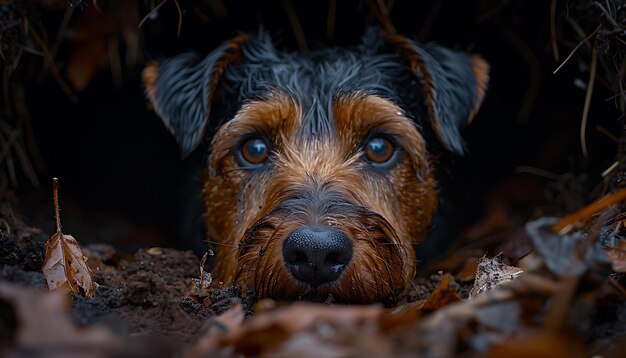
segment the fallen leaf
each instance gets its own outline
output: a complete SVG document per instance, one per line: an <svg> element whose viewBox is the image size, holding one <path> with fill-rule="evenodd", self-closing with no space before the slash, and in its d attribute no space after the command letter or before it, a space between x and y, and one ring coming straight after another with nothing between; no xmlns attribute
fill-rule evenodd
<svg viewBox="0 0 626 358"><path fill-rule="evenodd" d="M243 325L235 329L231 329L209 344L205 341L201 348L193 351L200 356L207 356L216 349L227 347L235 352L252 356L256 356L263 352L275 352L280 347L292 353L296 351L292 345L293 340L305 337L316 340L317 345L312 346L307 344L308 348L316 347L316 351L309 351L307 356L313 356L317 353L328 353L326 344L340 333L351 334L368 331L374 333L379 332L379 322L384 311L381 306L334 306L302 302L298 302L286 307L254 316ZM239 316L236 311L240 309L235 306L233 316Z"/></svg>
<svg viewBox="0 0 626 358"><path fill-rule="evenodd" d="M89 298L94 297L98 286L93 279L92 273L87 263L87 258L82 252L76 240L70 235L62 234L59 214L58 195L58 179L53 179L55 210L56 216L57 232L46 242L46 251L44 263L42 270L48 284L49 289L53 290L66 284L68 285L72 292L79 293Z"/></svg>
<svg viewBox="0 0 626 358"><path fill-rule="evenodd" d="M442 279L439 285L431 294L423 304L422 309L427 310L435 310L454 302L460 301L455 289L450 287L454 281L453 277L449 274L445 274Z"/></svg>
<svg viewBox="0 0 626 358"><path fill-rule="evenodd" d="M469 294L470 299L483 292L488 291L502 284L513 280L520 275L523 271L516 267L505 265L499 255L492 258L488 258L485 256L479 261L476 273L476 278L473 286Z"/></svg>
<svg viewBox="0 0 626 358"><path fill-rule="evenodd" d="M5 282L0 282L0 301L7 304L15 318L17 325L13 342L16 347L37 356L36 352L46 353L46 349L54 348L54 352L59 356L72 352L74 356L79 355L76 350L83 354L83 349L92 353L101 352L105 347L109 349L121 343L119 338L112 333L100 327L79 328L72 321L68 313L71 303L69 297L60 291L39 291ZM42 356L55 355L49 351Z"/></svg>
<svg viewBox="0 0 626 358"><path fill-rule="evenodd" d="M578 253L578 246L584 239L583 233L578 231L563 235L554 232L552 228L560 222L559 218L549 217L543 217L526 224L526 230L532 241L535 250L543 259L545 264L550 271L562 277L578 276L583 272L587 270L587 265Z"/></svg>
<svg viewBox="0 0 626 358"><path fill-rule="evenodd" d="M531 357L587 357L589 356L580 340L569 339L564 334L555 334L539 330L529 332L519 333L514 337L493 345L488 351L486 357L518 357L522 358Z"/></svg>

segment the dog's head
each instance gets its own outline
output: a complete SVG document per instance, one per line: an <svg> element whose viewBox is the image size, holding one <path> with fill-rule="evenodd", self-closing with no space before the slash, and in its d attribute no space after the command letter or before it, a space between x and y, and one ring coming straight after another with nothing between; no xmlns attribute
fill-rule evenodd
<svg viewBox="0 0 626 358"><path fill-rule="evenodd" d="M147 93L156 111L177 139L184 153L190 152L204 139L208 127L213 132L203 190L208 240L218 242L215 275L225 282L253 287L260 297L324 299L331 295L338 302L371 302L391 300L407 292L416 268L415 254L412 245L423 239L437 206L437 191L424 134L432 131L445 148L460 154L466 150L459 131L473 118L482 100L488 80L488 66L481 58L450 50L433 44L421 45L398 35L379 35L371 32L357 49L326 49L306 54L278 52L267 35L239 36L203 58L185 54L148 66L144 72ZM221 119L209 113L217 101L224 110Z"/></svg>

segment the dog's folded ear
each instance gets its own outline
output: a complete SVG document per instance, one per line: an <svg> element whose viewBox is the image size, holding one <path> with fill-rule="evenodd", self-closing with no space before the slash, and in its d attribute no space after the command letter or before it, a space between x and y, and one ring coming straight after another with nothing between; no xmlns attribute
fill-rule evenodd
<svg viewBox="0 0 626 358"><path fill-rule="evenodd" d="M146 93L156 112L179 143L182 155L185 156L195 149L202 139L208 122L212 99L221 76L225 69L232 64L241 61L241 46L249 39L245 33L223 44L203 59L193 53L182 54L159 63L154 61L143 70L142 77L146 89Z"/></svg>
<svg viewBox="0 0 626 358"><path fill-rule="evenodd" d="M461 135L461 129L472 121L482 102L487 86L489 78L489 64L478 55L469 55L465 53L452 50L433 44L420 45L400 35L388 35L386 38L402 58L407 61L412 71L420 80L430 123L436 135L446 148L458 154L463 154L465 150L465 143Z"/></svg>

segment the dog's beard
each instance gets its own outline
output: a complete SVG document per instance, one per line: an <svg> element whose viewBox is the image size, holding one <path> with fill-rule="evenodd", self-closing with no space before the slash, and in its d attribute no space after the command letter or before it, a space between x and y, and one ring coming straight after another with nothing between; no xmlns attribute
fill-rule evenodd
<svg viewBox="0 0 626 358"><path fill-rule="evenodd" d="M327 206L327 210L317 218L308 211L290 205L286 202L265 215L248 228L239 242L238 264L234 283L249 287L254 287L259 298L268 297L276 299L302 299L312 301L326 301L330 299L334 302L355 303L393 302L406 293L415 269L413 249L409 244L403 244L391 224L380 215L365 208L345 201L339 201ZM285 265L282 252L283 242L291 232L303 226L311 224L329 225L335 230L343 232L351 241L353 248L353 255L350 263L337 280L314 287L293 277Z"/></svg>

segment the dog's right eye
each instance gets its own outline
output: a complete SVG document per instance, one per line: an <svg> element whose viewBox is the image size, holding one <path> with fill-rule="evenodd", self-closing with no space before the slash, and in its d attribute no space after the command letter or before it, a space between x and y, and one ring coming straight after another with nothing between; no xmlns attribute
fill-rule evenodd
<svg viewBox="0 0 626 358"><path fill-rule="evenodd" d="M373 163L378 165L387 163L391 160L394 154L395 150L394 145L387 139L383 137L373 137L365 146L365 153L369 161Z"/></svg>
<svg viewBox="0 0 626 358"><path fill-rule="evenodd" d="M260 165L266 160L269 155L269 147L263 139L255 137L247 140L241 145L240 150L240 154L241 159L244 163L242 164L255 165Z"/></svg>

